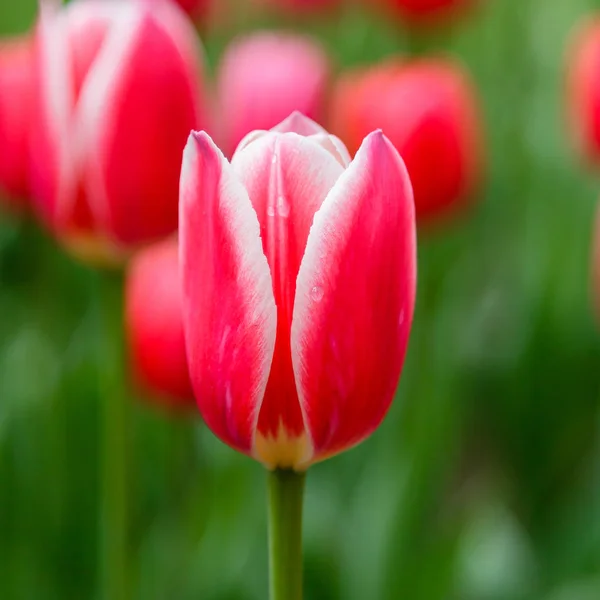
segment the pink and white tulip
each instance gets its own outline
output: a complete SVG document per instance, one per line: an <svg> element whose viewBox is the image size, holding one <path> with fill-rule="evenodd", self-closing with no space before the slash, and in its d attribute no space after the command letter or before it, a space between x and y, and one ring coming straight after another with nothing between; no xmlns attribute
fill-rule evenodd
<svg viewBox="0 0 600 600"><path fill-rule="evenodd" d="M226 51L220 64L218 78L218 92L224 151L230 156L244 136L255 130L268 129L275 126L293 112L298 111L319 122L324 119L326 108L327 88L330 72L330 65L326 53L317 42L307 36L266 32L259 32L237 40Z"/></svg>
<svg viewBox="0 0 600 600"><path fill-rule="evenodd" d="M410 181L400 154L379 130L367 136L352 163L341 141L297 113L271 131L254 132L241 142L230 163L206 133L192 133L185 149L180 192L180 256L182 273L184 328L192 383L200 411L211 430L227 444L270 467L301 469L360 443L378 427L391 403L400 377L413 316L416 286L416 240L414 206Z"/></svg>
<svg viewBox="0 0 600 600"><path fill-rule="evenodd" d="M190 383L184 337L178 254L178 245L176 239L168 239L144 248L132 258L128 266L125 290L125 319L131 364L136 380L148 391L153 393L158 401L170 408L187 409L195 406L194 396Z"/></svg>
<svg viewBox="0 0 600 600"><path fill-rule="evenodd" d="M206 126L202 85L202 51L191 22L173 2L161 1L150 4L134 0L79 0L62 8L53 2L43 1L37 31L38 90L37 133L33 149L33 191L41 213L61 240L83 258L102 261L118 260L138 246L163 237L177 228L178 208L178 182L182 151L191 129Z"/></svg>
<svg viewBox="0 0 600 600"><path fill-rule="evenodd" d="M15 207L26 204L29 194L29 141L34 91L34 60L33 41L30 35L0 43L0 190L9 195L11 204Z"/></svg>

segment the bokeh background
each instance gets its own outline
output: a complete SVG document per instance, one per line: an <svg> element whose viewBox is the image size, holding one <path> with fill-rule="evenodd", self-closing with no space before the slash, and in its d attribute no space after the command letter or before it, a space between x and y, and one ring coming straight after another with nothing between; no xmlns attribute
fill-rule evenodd
<svg viewBox="0 0 600 600"><path fill-rule="evenodd" d="M600 338L591 309L589 275L593 218L600 179L580 167L566 139L563 116L564 54L571 27L597 4L590 0L489 0L466 19L429 37L427 44L456 53L468 67L482 97L489 159L486 182L473 208L441 226L419 229L419 297L410 347L397 398L384 425L361 447L313 468L308 476L305 512L305 597L311 600L531 600L596 600L600 595ZM65 256L32 222L0 212L0 597L4 600L81 600L98 596L100 396L97 380L99 314L94 273ZM129 425L132 597L147 600L264 600L267 590L265 474L261 466L223 446L196 418L170 415L133 392ZM212 69L233 34L263 26L281 26L312 32L326 45L339 68L380 59L413 43L399 25L368 9L351 7L338 16L285 22L246 14L203 38ZM0 34L7 35L28 30L36 14L33 0L0 0Z"/></svg>

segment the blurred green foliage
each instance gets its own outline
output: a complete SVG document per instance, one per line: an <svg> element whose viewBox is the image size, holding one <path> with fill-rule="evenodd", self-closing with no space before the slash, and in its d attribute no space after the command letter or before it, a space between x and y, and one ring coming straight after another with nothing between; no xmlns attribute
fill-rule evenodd
<svg viewBox="0 0 600 600"><path fill-rule="evenodd" d="M470 68L481 92L485 112L489 156L487 184L478 205L446 227L420 231L418 305L409 352L396 403L380 430L359 448L311 469L308 479L305 518L306 599L315 600L531 600L596 600L600 595L600 337L589 310L589 272L591 229L599 179L583 173L569 153L562 122L563 57L569 29L594 4L588 0L488 0L470 19L428 40L434 48L455 51ZM2 214L0 231L0 597L4 600L78 600L97 597L99 529L99 393L95 368L100 326L93 274L71 261L33 225ZM267 597L265 474L260 466L221 445L197 420L174 417L135 398L129 438L133 461L130 481L132 598L147 600L255 600ZM297 25L321 37L340 66L373 61L404 48L407 40L400 27L379 17L351 8L342 18ZM0 0L0 33L24 31L34 18L34 0ZM232 32L205 39L212 68ZM249 20L243 28L268 24Z"/></svg>

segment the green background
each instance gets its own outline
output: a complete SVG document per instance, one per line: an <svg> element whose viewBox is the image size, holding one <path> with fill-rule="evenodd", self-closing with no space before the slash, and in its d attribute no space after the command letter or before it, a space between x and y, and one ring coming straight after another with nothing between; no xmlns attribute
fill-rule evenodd
<svg viewBox="0 0 600 600"><path fill-rule="evenodd" d="M490 0L454 30L434 36L427 42L460 55L470 70L481 94L486 123L488 171L485 189L473 209L446 226L420 232L418 301L410 348L396 401L382 427L363 445L309 471L305 512L305 598L312 600L526 600L597 600L600 596L600 338L591 313L589 282L592 224L600 179L578 165L565 138L563 118L564 54L570 28L595 4L588 0ZM99 323L95 275L66 257L32 224L0 214L0 597L4 600L78 600L98 597L100 394L97 383ZM129 492L131 516L130 548L132 599L257 600L267 596L265 474L259 465L221 445L197 419L168 414L134 397L128 437L131 453ZM340 67L377 60L408 45L401 25L351 8L343 16L294 25L321 37ZM24 31L31 24L35 8L32 0L0 0L0 33ZM208 35L205 41L212 68L232 31ZM253 19L242 24L245 29L276 21Z"/></svg>

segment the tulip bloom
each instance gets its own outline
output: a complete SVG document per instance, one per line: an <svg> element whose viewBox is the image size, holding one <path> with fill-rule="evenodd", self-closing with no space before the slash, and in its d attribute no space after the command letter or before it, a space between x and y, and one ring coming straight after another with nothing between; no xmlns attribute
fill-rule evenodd
<svg viewBox="0 0 600 600"><path fill-rule="evenodd" d="M148 391L156 392L172 408L189 408L196 405L190 381L184 340L177 241L169 239L145 248L135 255L129 263L125 291L125 316L131 361L137 378Z"/></svg>
<svg viewBox="0 0 600 600"><path fill-rule="evenodd" d="M61 8L48 2L43 2L37 33L37 54L39 79L36 141L33 156L34 194L41 213L61 240L81 257L99 261L118 260L137 246L163 237L177 228L178 184L181 155L190 129L205 124L201 83L202 51L191 23L175 3L163 1L150 4L133 0L80 0Z"/></svg>
<svg viewBox="0 0 600 600"><path fill-rule="evenodd" d="M370 69L348 73L340 79L334 92L331 109L332 129L347 145L351 152L355 152L366 133L380 127L398 150L406 164L414 189L417 218L422 219L445 214L459 207L472 197L480 182L483 169L482 125L476 93L463 70L450 60L424 59L410 62L389 61Z"/></svg>
<svg viewBox="0 0 600 600"><path fill-rule="evenodd" d="M30 124L34 90L34 56L32 38L28 36L0 43L0 189L17 202L21 203L29 197L29 142Z"/></svg>
<svg viewBox="0 0 600 600"><path fill-rule="evenodd" d="M296 110L320 122L325 114L326 87L329 76L329 62L322 48L310 38L297 35L261 32L237 40L226 51L220 65L218 79L218 94L221 112L223 143L227 156L231 154L243 137L252 131L271 128Z"/></svg>
<svg viewBox="0 0 600 600"><path fill-rule="evenodd" d="M413 316L416 282L416 240L412 189L402 159L381 131L368 135L352 163L342 142L299 114L294 115L272 131L251 133L239 146L230 164L206 133L192 133L184 154L180 195L180 253L183 283L184 327L192 382L198 405L208 427L227 444L272 468L289 467L299 470L357 444L373 432L387 413L399 380Z"/></svg>
<svg viewBox="0 0 600 600"><path fill-rule="evenodd" d="M573 37L567 62L567 111L569 132L577 151L584 159L593 164L600 164L600 74L597 67L600 63L600 17L587 18L578 28Z"/></svg>

